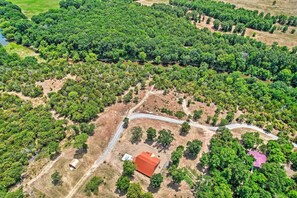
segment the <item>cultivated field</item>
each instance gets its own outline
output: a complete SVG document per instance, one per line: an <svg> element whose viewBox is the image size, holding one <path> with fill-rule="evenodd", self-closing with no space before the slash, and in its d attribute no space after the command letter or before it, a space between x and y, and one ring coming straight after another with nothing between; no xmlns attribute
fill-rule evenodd
<svg viewBox="0 0 297 198"><path fill-rule="evenodd" d="M58 8L60 0L8 0L15 4L19 6L22 10L25 15L30 18L34 15L36 15L40 13L45 12L50 9Z"/></svg>
<svg viewBox="0 0 297 198"><path fill-rule="evenodd" d="M220 0L222 1L234 4L238 7L246 8L246 9L263 11L263 12L268 13L268 12L275 15L283 14L288 15L297 15L297 0L276 0L276 4L274 6L273 4L274 0Z"/></svg>

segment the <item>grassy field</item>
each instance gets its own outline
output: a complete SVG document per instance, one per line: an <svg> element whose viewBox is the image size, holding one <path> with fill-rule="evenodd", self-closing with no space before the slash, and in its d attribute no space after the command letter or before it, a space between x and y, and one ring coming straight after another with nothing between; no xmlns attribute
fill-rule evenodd
<svg viewBox="0 0 297 198"><path fill-rule="evenodd" d="M36 15L40 13L45 12L50 9L57 8L59 7L59 4L60 0L8 0L15 4L19 6L22 10L25 15L30 18L34 15Z"/></svg>
<svg viewBox="0 0 297 198"><path fill-rule="evenodd" d="M43 59L39 57L39 55L32 50L28 48L21 45L19 45L15 43L12 42L10 43L6 46L4 47L9 54L15 53L19 55L22 59L23 58L27 56L33 56L37 58L39 62L43 62L44 61Z"/></svg>
<svg viewBox="0 0 297 198"><path fill-rule="evenodd" d="M274 0L222 0L220 1L228 2L234 4L238 7L240 7L252 10L257 10L262 11L266 13L271 12L269 13L276 15L278 14L295 15L296 17L297 13L297 0L276 0L276 4L274 6L273 4Z"/></svg>

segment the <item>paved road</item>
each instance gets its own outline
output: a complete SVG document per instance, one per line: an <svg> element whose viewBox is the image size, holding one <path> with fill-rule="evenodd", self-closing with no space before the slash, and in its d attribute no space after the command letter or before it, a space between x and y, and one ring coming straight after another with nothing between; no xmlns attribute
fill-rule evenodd
<svg viewBox="0 0 297 198"><path fill-rule="evenodd" d="M87 179L106 159L118 141L122 134L124 130L123 126L124 122L121 122L117 129L115 134L104 151L102 155L100 155L93 165L79 181L69 193L66 198L71 198L76 192L84 183ZM181 124L185 121L183 120L182 120L166 117L156 115L152 114L136 113L130 113L132 114L128 117L131 122L131 120L140 119L150 119L162 121L177 124ZM258 127L252 125L242 124L230 124L225 126L225 127L230 129L245 128L255 130L266 135L270 137L274 140L278 139L278 137L272 134L266 132L262 129ZM205 129L208 130L215 131L219 128L217 127L213 127L200 124L196 122L191 122L189 123L192 127ZM293 143L294 147L297 147L297 145Z"/></svg>

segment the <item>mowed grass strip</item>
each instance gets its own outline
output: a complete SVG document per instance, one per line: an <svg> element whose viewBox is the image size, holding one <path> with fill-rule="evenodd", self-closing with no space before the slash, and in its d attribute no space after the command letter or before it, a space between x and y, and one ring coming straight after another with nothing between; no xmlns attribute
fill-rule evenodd
<svg viewBox="0 0 297 198"><path fill-rule="evenodd" d="M10 54L16 53L17 54L22 58L24 58L28 56L32 56L36 58L37 58L38 62L45 62L40 56L31 49L28 48L21 45L19 45L13 42L10 43L6 46L4 47L6 51Z"/></svg>
<svg viewBox="0 0 297 198"><path fill-rule="evenodd" d="M59 8L59 4L60 0L8 0L11 2L19 6L22 10L25 15L30 18L33 16L43 12L45 12L51 9Z"/></svg>

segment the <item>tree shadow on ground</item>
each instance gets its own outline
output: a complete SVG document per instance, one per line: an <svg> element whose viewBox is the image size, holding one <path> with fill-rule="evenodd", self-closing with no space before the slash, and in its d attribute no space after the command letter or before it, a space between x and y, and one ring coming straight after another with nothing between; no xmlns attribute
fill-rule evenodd
<svg viewBox="0 0 297 198"><path fill-rule="evenodd" d="M207 172L207 168L205 168L201 165L200 161L199 164L198 162L196 167L198 170L199 171L203 173Z"/></svg>
<svg viewBox="0 0 297 198"><path fill-rule="evenodd" d="M147 145L152 146L154 142L155 141L148 140L146 139L144 143L149 144Z"/></svg>
<svg viewBox="0 0 297 198"><path fill-rule="evenodd" d="M166 146L164 146L158 143L157 143L152 146L158 150L158 152L162 153L160 152L167 153L165 152L169 149L170 145Z"/></svg>
<svg viewBox="0 0 297 198"><path fill-rule="evenodd" d="M179 189L180 186L181 185L176 183L172 181L168 184L167 183L167 187L169 187L173 189L177 192L181 189Z"/></svg>
<svg viewBox="0 0 297 198"><path fill-rule="evenodd" d="M147 190L152 193L157 193L159 191L160 187L159 188L155 188L150 185L147 187Z"/></svg>
<svg viewBox="0 0 297 198"><path fill-rule="evenodd" d="M192 160L193 161L197 159L197 156L194 156L190 154L185 152L183 156L188 160Z"/></svg>
<svg viewBox="0 0 297 198"><path fill-rule="evenodd" d="M50 160L55 161L53 160L57 159L60 155L62 153L58 152L54 154L53 153L50 157Z"/></svg>
<svg viewBox="0 0 297 198"><path fill-rule="evenodd" d="M116 194L120 197L125 196L127 193L127 191L120 191L120 190L116 188L114 192Z"/></svg>
<svg viewBox="0 0 297 198"><path fill-rule="evenodd" d="M74 156L75 159L82 159L85 154L87 153L87 149L78 149L80 150L76 150Z"/></svg>

